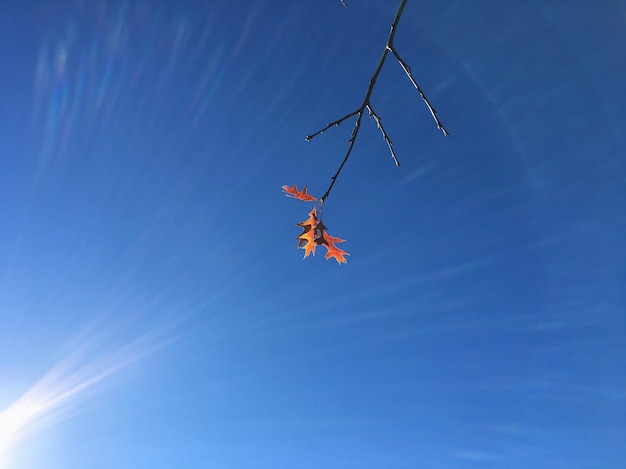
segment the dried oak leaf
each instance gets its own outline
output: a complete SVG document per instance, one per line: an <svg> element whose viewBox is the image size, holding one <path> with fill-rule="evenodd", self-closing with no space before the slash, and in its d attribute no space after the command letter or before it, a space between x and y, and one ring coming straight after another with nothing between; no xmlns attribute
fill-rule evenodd
<svg viewBox="0 0 626 469"><path fill-rule="evenodd" d="M293 187L286 186L285 184L282 188L285 193L288 197L296 198L296 199L304 201L316 201L316 198L311 195L307 193L307 189L306 184L299 192L295 183Z"/></svg>
<svg viewBox="0 0 626 469"><path fill-rule="evenodd" d="M327 248L326 259L334 258L339 264L343 263L347 263L345 256L350 254L335 246L335 243L346 242L343 239L331 236L327 231L321 231L321 235L317 242L319 244L323 244Z"/></svg>
<svg viewBox="0 0 626 469"><path fill-rule="evenodd" d="M298 248L303 248L305 251L304 258L311 254L315 255L316 242L315 241L316 235L315 235L318 222L316 208L314 207L309 214L309 218L306 220L297 224L299 226L303 228L303 232L297 237L298 241Z"/></svg>

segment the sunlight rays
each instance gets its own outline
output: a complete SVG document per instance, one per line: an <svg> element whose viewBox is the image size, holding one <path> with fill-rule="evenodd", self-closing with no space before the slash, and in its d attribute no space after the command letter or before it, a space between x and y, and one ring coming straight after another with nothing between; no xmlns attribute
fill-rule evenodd
<svg viewBox="0 0 626 469"><path fill-rule="evenodd" d="M124 336L122 325L115 327L92 324L78 336L74 337L71 347L72 351L67 353L55 364L32 386L7 408L0 411L0 468L3 456L18 445L20 441L45 428L50 427L74 414L84 398L107 378L141 359L150 355L178 339L172 333L172 327L166 326L154 328L132 338L120 340L119 336Z"/></svg>

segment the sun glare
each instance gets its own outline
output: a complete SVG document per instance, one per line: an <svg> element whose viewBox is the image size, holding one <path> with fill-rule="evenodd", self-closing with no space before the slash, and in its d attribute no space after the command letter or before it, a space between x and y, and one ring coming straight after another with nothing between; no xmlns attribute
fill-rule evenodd
<svg viewBox="0 0 626 469"><path fill-rule="evenodd" d="M25 403L18 402L7 409L0 413L0 454L2 454L18 437L23 428L31 421L37 417L41 410L38 405L29 405Z"/></svg>
<svg viewBox="0 0 626 469"><path fill-rule="evenodd" d="M14 449L21 440L44 427L48 427L65 418L77 407L79 398L106 378L158 350L172 342L171 328L155 329L129 340L120 341L110 328L102 328L90 327L88 331L82 333L80 339L73 344L72 351L47 371L38 381L7 408L0 411L0 468L4 468L3 461L9 451Z"/></svg>

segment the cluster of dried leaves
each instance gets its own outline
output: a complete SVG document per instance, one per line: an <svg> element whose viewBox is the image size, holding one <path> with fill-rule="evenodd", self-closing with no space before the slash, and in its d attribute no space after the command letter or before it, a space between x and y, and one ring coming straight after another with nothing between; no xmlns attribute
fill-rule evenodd
<svg viewBox="0 0 626 469"><path fill-rule="evenodd" d="M334 258L339 264L347 262L345 256L349 254L336 246L336 243L344 242L345 240L332 236L327 232L327 228L323 223L321 219L321 201L307 193L307 189L305 185L302 190L298 191L297 186L290 187L286 185L282 188L286 196L304 201L315 202L315 205L309 213L308 219L296 225L303 228L303 232L297 237L298 241L298 247L305 250L304 259L310 254L315 255L315 251L318 246L324 246L327 250L325 257L327 259Z"/></svg>

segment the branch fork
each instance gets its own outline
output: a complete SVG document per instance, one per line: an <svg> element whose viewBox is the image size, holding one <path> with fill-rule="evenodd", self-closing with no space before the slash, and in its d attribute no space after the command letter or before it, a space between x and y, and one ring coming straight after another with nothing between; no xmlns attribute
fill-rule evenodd
<svg viewBox="0 0 626 469"><path fill-rule="evenodd" d="M359 132L363 115L366 109L369 117L374 119L383 139L387 144L395 164L399 167L399 161L394 151L392 142L387 133L378 114L373 109L370 100L378 76L390 51L398 61L429 110L439 130L441 130L444 136L449 136L448 132L439 119L436 111L427 98L425 94L414 78L408 65L402 58L394 47L393 42L397 26L406 4L408 0L402 0L393 21L385 47L376 69L370 80L365 96L359 108L332 122L316 132L305 137L305 141L309 141L332 127L338 126L352 117L356 116L356 120L350 137L347 151L337 171L331 178L331 182L323 196L319 199L320 203L324 202L329 195L339 175L350 156Z"/></svg>

